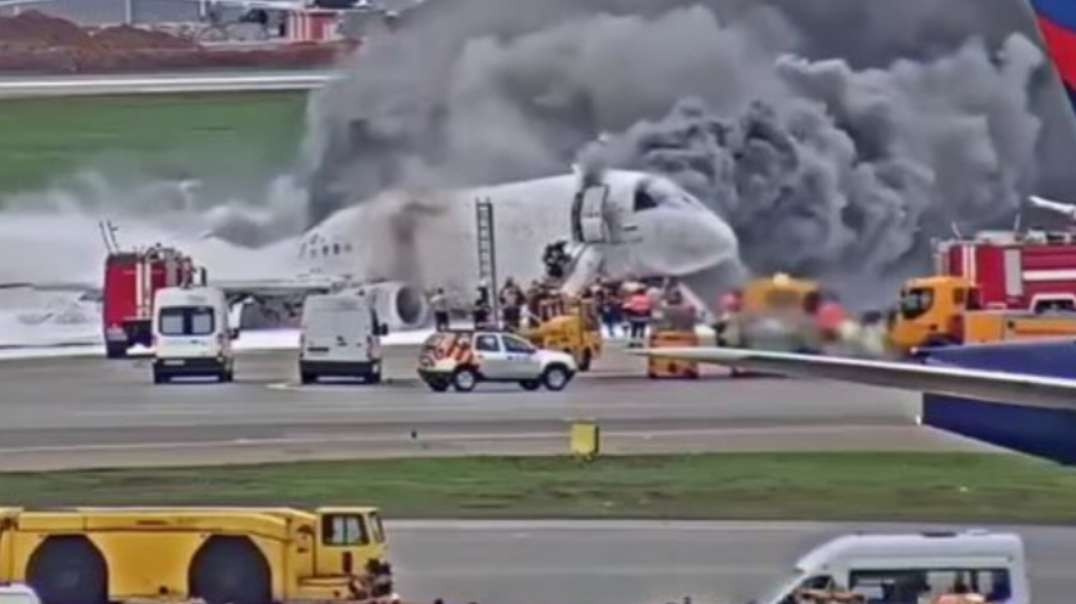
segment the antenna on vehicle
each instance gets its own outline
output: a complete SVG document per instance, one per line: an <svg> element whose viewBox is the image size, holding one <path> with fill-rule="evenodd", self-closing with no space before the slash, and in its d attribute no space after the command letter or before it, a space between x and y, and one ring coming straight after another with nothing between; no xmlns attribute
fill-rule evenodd
<svg viewBox="0 0 1076 604"><path fill-rule="evenodd" d="M956 222L951 222L951 229L957 239L963 239L963 236Z"/></svg>

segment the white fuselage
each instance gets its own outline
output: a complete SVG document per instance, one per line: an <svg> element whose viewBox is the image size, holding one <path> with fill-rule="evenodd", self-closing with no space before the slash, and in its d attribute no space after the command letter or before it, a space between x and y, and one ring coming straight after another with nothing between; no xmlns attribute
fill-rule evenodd
<svg viewBox="0 0 1076 604"><path fill-rule="evenodd" d="M406 282L428 291L439 286L458 296L470 296L479 283L476 202L485 198L493 202L496 264L499 281L511 277L522 284L544 276L543 251L552 242L572 239L572 206L579 188L579 177L570 174L530 181L455 191L391 191L336 213L302 237L300 256L310 272L344 277L361 282L386 280ZM609 206L619 224L631 224L631 235L591 246L601 252L599 276L613 280L657 276L685 276L739 261L736 237L726 223L689 194L667 179L637 172L610 172L602 179L609 188ZM637 191L647 191L646 207L636 211Z"/></svg>

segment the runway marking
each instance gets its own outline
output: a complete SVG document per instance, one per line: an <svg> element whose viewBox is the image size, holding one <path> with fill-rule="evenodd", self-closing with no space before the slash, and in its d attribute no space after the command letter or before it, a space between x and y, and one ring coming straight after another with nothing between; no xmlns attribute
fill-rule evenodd
<svg viewBox="0 0 1076 604"><path fill-rule="evenodd" d="M65 453L80 451L127 451L169 449L242 448L278 446L412 443L416 445L461 442L538 440L568 440L567 430L554 432L486 433L463 433L433 434L411 439L409 434L389 435L357 435L339 436L321 435L298 437L264 438L240 438L224 440L129 443L92 443L76 445L42 445L0 448L0 454ZM602 432L608 437L649 440L657 438L724 436L750 436L778 431L783 434L813 434L843 431L853 426L843 425L839 427L814 426L809 427L749 428L665 430L611 430Z"/></svg>

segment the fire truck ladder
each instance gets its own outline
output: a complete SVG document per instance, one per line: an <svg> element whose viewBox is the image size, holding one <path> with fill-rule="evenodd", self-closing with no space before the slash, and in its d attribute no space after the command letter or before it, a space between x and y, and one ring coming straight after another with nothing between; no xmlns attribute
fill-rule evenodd
<svg viewBox="0 0 1076 604"><path fill-rule="evenodd" d="M499 314L497 290L496 253L494 230L494 218L492 201L489 197L485 199L476 199L476 212L477 242L479 277L488 289L492 317L495 322Z"/></svg>

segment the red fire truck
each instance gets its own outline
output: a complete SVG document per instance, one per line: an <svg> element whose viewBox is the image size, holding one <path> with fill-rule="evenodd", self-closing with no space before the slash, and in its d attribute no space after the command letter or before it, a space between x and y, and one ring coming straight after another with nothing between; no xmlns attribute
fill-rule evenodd
<svg viewBox="0 0 1076 604"><path fill-rule="evenodd" d="M1007 232L982 232L973 239L941 242L937 248L937 275L962 277L977 286L981 308L1041 311L1046 310L1076 310L1076 234L1065 232L1032 231L1021 233Z"/></svg>
<svg viewBox="0 0 1076 604"><path fill-rule="evenodd" d="M154 293L159 289L167 287L179 287L205 281L205 271L196 268L191 258L174 249L158 245L146 249L131 251L120 251L112 246L106 261L103 294L103 325L107 356L111 358L124 357L131 346L138 344L148 347L152 345L151 321L153 314Z"/></svg>

